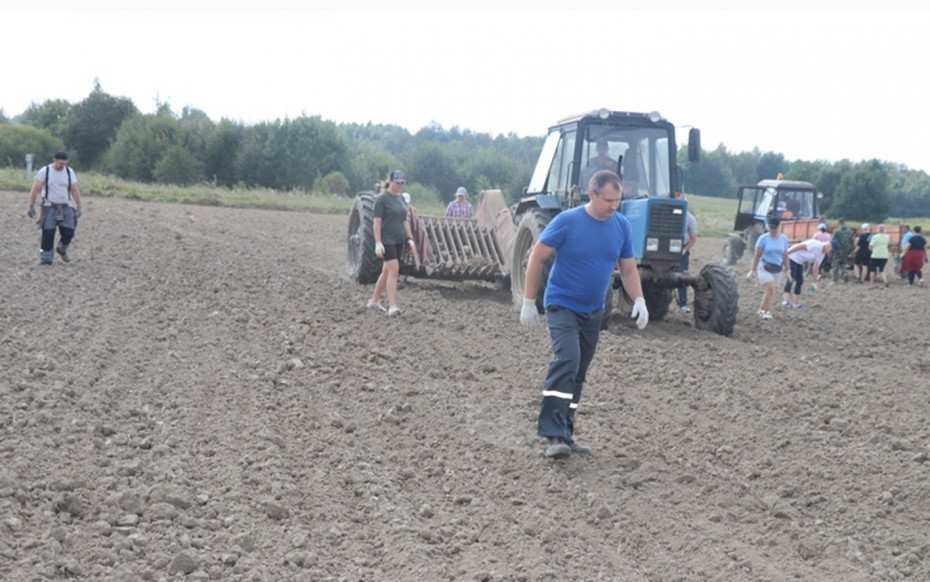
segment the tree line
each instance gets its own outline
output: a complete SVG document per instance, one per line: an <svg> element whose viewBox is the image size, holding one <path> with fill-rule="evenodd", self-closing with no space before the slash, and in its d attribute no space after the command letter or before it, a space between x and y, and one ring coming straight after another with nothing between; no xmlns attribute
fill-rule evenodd
<svg viewBox="0 0 930 582"><path fill-rule="evenodd" d="M57 98L34 104L11 119L0 109L0 163L22 168L26 153L35 154L38 166L51 159L56 150L67 149L75 169L105 173L130 181L186 186L205 183L227 188L267 188L283 192L346 195L371 189L393 169L403 168L410 178L408 189L415 198L448 202L460 185L472 192L494 188L502 190L510 201L516 201L529 181L544 138L484 134L432 124L413 133L397 125L338 123L311 116L247 124L224 118L215 123L204 112L188 106L176 113L166 104L158 104L154 114L143 114L130 99L108 95L97 82L87 98L75 104ZM857 162L787 161L782 154L758 151L731 153L722 144L712 151L704 151L702 162L688 166L685 146L678 150L686 192L735 199L739 187L782 175L787 179L810 181L824 194L820 206L828 216L877 221L893 216L902 218L930 215L930 179L925 172L878 160Z"/></svg>

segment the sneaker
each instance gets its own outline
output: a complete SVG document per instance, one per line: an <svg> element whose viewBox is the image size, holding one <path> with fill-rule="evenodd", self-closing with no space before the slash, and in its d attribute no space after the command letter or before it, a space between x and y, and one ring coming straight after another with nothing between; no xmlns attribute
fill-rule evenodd
<svg viewBox="0 0 930 582"><path fill-rule="evenodd" d="M792 303L790 301L787 301L783 302L783 307L787 308L791 308L794 307Z"/></svg>
<svg viewBox="0 0 930 582"><path fill-rule="evenodd" d="M762 318L765 319L772 319L773 317L771 312L769 311L764 311L762 315Z"/></svg>
<svg viewBox="0 0 930 582"><path fill-rule="evenodd" d="M382 304L378 301L373 301L369 300L366 307L371 308L375 308L383 312L386 311L386 310Z"/></svg>
<svg viewBox="0 0 930 582"><path fill-rule="evenodd" d="M919 279L918 285L922 287L924 283L924 280L923 279Z"/></svg>
<svg viewBox="0 0 930 582"><path fill-rule="evenodd" d="M572 453L572 448L561 439L557 438L549 438L549 444L545 453L547 457L557 459L568 458Z"/></svg>
<svg viewBox="0 0 930 582"><path fill-rule="evenodd" d="M50 266L53 264L52 261L48 260L40 260L40 265L46 265Z"/></svg>
<svg viewBox="0 0 930 582"><path fill-rule="evenodd" d="M890 286L890 284L889 283L885 283L884 286L885 288L889 288Z"/></svg>
<svg viewBox="0 0 930 582"><path fill-rule="evenodd" d="M802 309L804 308L804 304L802 303L799 304L794 306L794 308L798 309Z"/></svg>
<svg viewBox="0 0 930 582"><path fill-rule="evenodd" d="M690 313L691 311L690 307L689 307L686 305L680 307L680 312L683 313Z"/></svg>
<svg viewBox="0 0 930 582"><path fill-rule="evenodd" d="M68 252L63 251L60 246L56 246L56 253L61 257L62 261L66 263L70 262L70 259L67 253Z"/></svg>
<svg viewBox="0 0 930 582"><path fill-rule="evenodd" d="M766 311L765 311L761 309L757 312L760 317L764 317Z"/></svg>
<svg viewBox="0 0 930 582"><path fill-rule="evenodd" d="M388 309L387 313L389 317L390 316L400 315L400 311L398 307L396 306L392 306Z"/></svg>
<svg viewBox="0 0 930 582"><path fill-rule="evenodd" d="M573 455L590 455L592 450L588 447L573 441L568 445Z"/></svg>

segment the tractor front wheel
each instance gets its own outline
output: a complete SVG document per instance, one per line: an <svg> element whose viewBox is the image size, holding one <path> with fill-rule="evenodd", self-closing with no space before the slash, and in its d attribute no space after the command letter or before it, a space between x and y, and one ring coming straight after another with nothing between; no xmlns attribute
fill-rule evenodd
<svg viewBox="0 0 930 582"><path fill-rule="evenodd" d="M368 192L362 192L356 196L350 213L347 237L347 271L350 279L361 284L375 283L380 275L382 268L382 261L375 253L375 244L373 230L374 208L374 193Z"/></svg>
<svg viewBox="0 0 930 582"><path fill-rule="evenodd" d="M738 312L738 305L739 297L737 280L732 269L718 264L708 264L701 269L700 276L706 284L695 288L694 309L694 324L697 329L708 330L723 336L730 336L734 328Z"/></svg>
<svg viewBox="0 0 930 582"><path fill-rule="evenodd" d="M518 226L514 244L512 267L510 278L513 305L520 309L525 295L525 278L526 268L531 251L545 228L552 218L551 214L537 209L533 209L526 212L521 219ZM551 256L542 266L540 277L535 296L538 313L544 313L544 296L549 274L554 260Z"/></svg>

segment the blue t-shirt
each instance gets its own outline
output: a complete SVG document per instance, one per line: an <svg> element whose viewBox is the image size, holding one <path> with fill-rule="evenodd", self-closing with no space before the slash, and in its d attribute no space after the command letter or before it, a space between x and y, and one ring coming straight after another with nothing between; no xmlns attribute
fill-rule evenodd
<svg viewBox="0 0 930 582"><path fill-rule="evenodd" d="M591 313L603 308L605 296L619 258L633 258L633 247L629 222L622 214L615 212L607 220L601 221L589 216L583 205L560 213L547 225L540 237L540 242L555 249L555 258L547 284L544 301L546 306L555 305L580 313Z"/></svg>
<svg viewBox="0 0 930 582"><path fill-rule="evenodd" d="M762 248L761 260L773 264L783 266L784 253L789 247L789 242L786 234L779 234L778 238L773 238L770 233L765 233L757 239L756 248Z"/></svg>

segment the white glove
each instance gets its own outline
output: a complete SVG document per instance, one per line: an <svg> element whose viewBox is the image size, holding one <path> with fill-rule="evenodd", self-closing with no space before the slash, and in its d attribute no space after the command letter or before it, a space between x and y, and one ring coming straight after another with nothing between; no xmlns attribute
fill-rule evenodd
<svg viewBox="0 0 930 582"><path fill-rule="evenodd" d="M416 247L414 242L412 238L411 238L407 240L408 244L409 250L411 254L415 254L416 250Z"/></svg>
<svg viewBox="0 0 930 582"><path fill-rule="evenodd" d="M385 252L384 245L380 242L376 242L375 246L375 250L376 256L380 257L378 258L383 258L384 252Z"/></svg>
<svg viewBox="0 0 930 582"><path fill-rule="evenodd" d="M636 319L636 325L641 330L645 328L649 320L649 315L644 298L640 297L635 300L632 310L631 317L632 318Z"/></svg>
<svg viewBox="0 0 930 582"><path fill-rule="evenodd" d="M746 277L745 275L746 280L751 280L752 276L753 276L754 272L753 270L749 270L751 271L747 272Z"/></svg>
<svg viewBox="0 0 930 582"><path fill-rule="evenodd" d="M534 299L530 299L524 298L522 308L521 307L520 320L521 324L528 329L533 329L539 324L539 316L535 301Z"/></svg>

